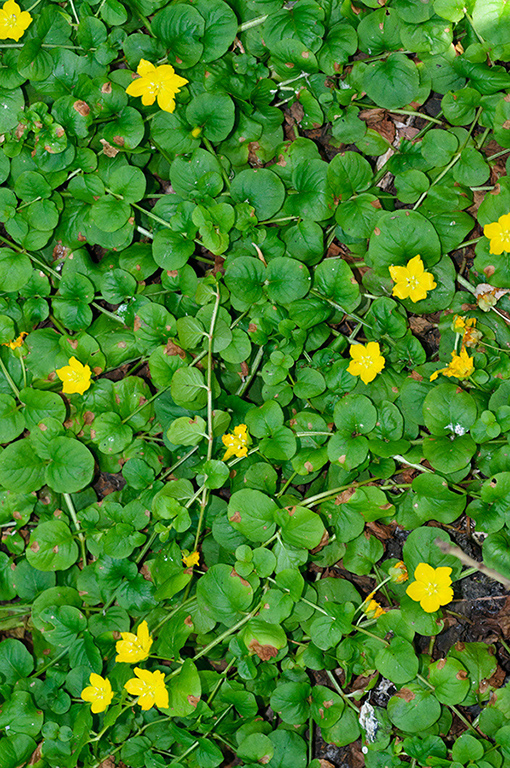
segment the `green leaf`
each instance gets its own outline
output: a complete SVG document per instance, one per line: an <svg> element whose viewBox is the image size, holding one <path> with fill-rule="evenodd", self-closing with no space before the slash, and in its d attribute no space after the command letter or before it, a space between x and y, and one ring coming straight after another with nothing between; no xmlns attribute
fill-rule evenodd
<svg viewBox="0 0 510 768"><path fill-rule="evenodd" d="M305 723L309 717L310 705L308 700L312 690L310 684L306 682L289 682L277 685L270 697L270 703L273 710L280 716L284 723L291 725L299 725Z"/></svg>
<svg viewBox="0 0 510 768"><path fill-rule="evenodd" d="M29 493L40 489L44 482L44 475L45 467L44 463L35 452L28 439L22 439L7 446L0 456L0 483L9 490L24 493Z"/></svg>
<svg viewBox="0 0 510 768"><path fill-rule="evenodd" d="M222 0L195 0L194 7L199 11L205 22L205 28L201 40L203 47L203 52L200 58L201 61L207 63L218 59L224 55L234 41L238 30L238 23L236 15L226 2Z"/></svg>
<svg viewBox="0 0 510 768"><path fill-rule="evenodd" d="M167 711L173 716L178 717L184 717L193 713L197 707L198 701L201 695L201 685L196 666L190 659L186 659L180 670L179 675L171 680L168 686L169 698L169 706Z"/></svg>
<svg viewBox="0 0 510 768"><path fill-rule="evenodd" d="M0 118L0 132L5 133L16 127L18 123L18 113L24 108L24 97L21 88L15 88L12 90L6 90L0 87L0 100L3 106Z"/></svg>
<svg viewBox="0 0 510 768"><path fill-rule="evenodd" d="M0 394L0 443L9 443L21 434L25 426L25 420L23 414L17 409L16 402L10 395Z"/></svg>
<svg viewBox="0 0 510 768"><path fill-rule="evenodd" d="M33 658L24 645L18 639L6 638L0 644L0 675L2 675L3 681L9 685L11 685L24 678L27 678L33 670L34 666Z"/></svg>
<svg viewBox="0 0 510 768"><path fill-rule="evenodd" d="M227 138L233 127L235 118L235 108L232 99L227 95L207 93L207 92L195 97L186 108L186 118L192 129L200 128L206 138L215 143L222 141Z"/></svg>
<svg viewBox="0 0 510 768"><path fill-rule="evenodd" d="M198 416L192 418L188 417L181 417L173 421L167 432L168 441L177 445L198 445L206 432L206 424L205 420Z"/></svg>
<svg viewBox="0 0 510 768"><path fill-rule="evenodd" d="M363 86L370 98L379 106L389 109L402 108L414 100L418 94L420 84L418 71L415 64L404 55L400 53L392 53L384 60L379 60L368 65L363 76Z"/></svg>
<svg viewBox="0 0 510 768"><path fill-rule="evenodd" d="M350 56L356 52L357 44L357 36L355 31L349 23L344 21L334 25L330 28L318 53L318 60L321 71L329 75L335 75L342 69L342 65L347 63Z"/></svg>
<svg viewBox="0 0 510 768"><path fill-rule="evenodd" d="M0 728L7 730L11 736L18 734L22 734L35 738L38 734L42 726L44 720L44 716L42 711L36 709L30 694L24 691L15 691L8 700L1 705L0 710Z"/></svg>
<svg viewBox="0 0 510 768"><path fill-rule="evenodd" d="M343 260L326 259L316 267L314 278L314 288L327 298L340 305L343 311L350 312L354 310L360 303L360 293L359 286L347 262Z"/></svg>
<svg viewBox="0 0 510 768"><path fill-rule="evenodd" d="M266 279L265 283L267 295L269 300L280 304L288 304L303 297L308 293L311 283L311 278L308 270L306 266L296 260L285 257L277 257L269 262L266 272Z"/></svg>
<svg viewBox="0 0 510 768"><path fill-rule="evenodd" d="M292 173L292 186L296 193L290 192L285 203L284 211L289 215L310 219L314 221L322 221L332 216L334 207L332 191L328 183L328 165L321 160L313 160L298 163Z"/></svg>
<svg viewBox="0 0 510 768"><path fill-rule="evenodd" d="M346 552L343 559L345 567L353 573L360 575L365 575L371 572L375 563L381 558L384 552L384 548L381 542L374 536L366 536L362 534L356 538L350 541L346 545Z"/></svg>
<svg viewBox="0 0 510 768"><path fill-rule="evenodd" d="M16 253L8 248L2 248L0 251L0 289L8 294L21 289L28 281L32 273L32 265L29 258L22 253Z"/></svg>
<svg viewBox="0 0 510 768"><path fill-rule="evenodd" d="M441 712L441 706L433 694L428 690L424 689L418 684L409 683L395 695L391 697L388 703L388 715L393 724L398 728L409 733L419 733L429 728L439 719Z"/></svg>
<svg viewBox="0 0 510 768"><path fill-rule="evenodd" d="M155 15L151 23L152 29L157 38L163 42L168 52L168 60L175 68L190 68L200 60L204 49L201 39L205 31L205 21L202 15L193 6L181 4L166 7Z"/></svg>
<svg viewBox="0 0 510 768"><path fill-rule="evenodd" d="M276 529L275 516L278 509L275 503L265 494L257 490L243 489L232 494L229 502L227 515L231 525L234 529L242 533L251 541L257 542L266 541L273 535Z"/></svg>
<svg viewBox="0 0 510 768"><path fill-rule="evenodd" d="M245 738L239 745L237 752L238 757L244 761L248 761L252 763L259 762L266 764L270 761L274 754L274 747L269 737L262 733L252 733Z"/></svg>
<svg viewBox="0 0 510 768"><path fill-rule="evenodd" d="M62 520L52 520L38 525L32 533L27 551L27 560L36 570L46 571L67 570L76 560L78 556L78 547L69 528Z"/></svg>
<svg viewBox="0 0 510 768"><path fill-rule="evenodd" d="M461 703L464 699L469 691L470 685L467 671L461 662L448 656L446 659L441 659L430 665L428 675L429 682L434 686L434 694L441 703L449 705L456 705Z"/></svg>
<svg viewBox="0 0 510 768"><path fill-rule="evenodd" d="M94 457L84 444L77 440L64 437L56 437L50 443L50 462L46 468L45 480L52 489L60 493L74 493L80 490L90 483L94 472Z"/></svg>
<svg viewBox="0 0 510 768"><path fill-rule="evenodd" d="M98 445L99 450L103 453L108 454L117 454L124 450L132 441L133 434L129 424L122 424L120 416L113 412L101 413L94 419L93 428L91 431L91 437Z"/></svg>
<svg viewBox="0 0 510 768"><path fill-rule="evenodd" d="M248 202L254 209L259 221L269 219L279 211L283 203L285 195L284 187L281 181L270 169L264 168L260 169L247 169L242 171L235 176L231 184L230 192L235 202L240 203Z"/></svg>
<svg viewBox="0 0 510 768"><path fill-rule="evenodd" d="M424 402L423 409L423 415L426 426L433 435L442 436L446 434L457 435L463 435L470 429L476 418L477 410L475 401L468 393L461 390L453 384L442 382L429 392Z"/></svg>
<svg viewBox="0 0 510 768"><path fill-rule="evenodd" d="M376 663L378 671L385 677L394 683L400 685L414 679L418 673L419 663L412 644L403 638L398 636L392 638L389 645L381 650L376 657Z"/></svg>
<svg viewBox="0 0 510 768"><path fill-rule="evenodd" d="M212 566L207 572L197 583L197 596L199 609L214 620L229 624L239 619L241 611L246 611L251 604L253 597L253 591L249 583L240 577L231 566L219 563Z"/></svg>

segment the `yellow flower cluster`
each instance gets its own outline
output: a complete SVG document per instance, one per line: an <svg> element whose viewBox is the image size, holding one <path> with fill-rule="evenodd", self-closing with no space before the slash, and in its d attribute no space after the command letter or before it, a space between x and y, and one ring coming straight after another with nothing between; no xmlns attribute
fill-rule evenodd
<svg viewBox="0 0 510 768"><path fill-rule="evenodd" d="M24 338L28 335L27 332L21 332L19 336L16 339L2 344L4 346L9 346L11 350L13 350L22 346L24 342Z"/></svg>
<svg viewBox="0 0 510 768"><path fill-rule="evenodd" d="M239 458L243 458L247 455L250 438L247 432L247 425L242 424L234 428L233 434L226 434L222 436L222 442L227 449L223 457L223 461L227 461L230 457L235 456Z"/></svg>
<svg viewBox="0 0 510 768"><path fill-rule="evenodd" d="M433 373L430 377L430 381L434 381L438 377L440 373L448 377L455 377L459 379L463 379L467 378L473 373L474 369L473 359L467 353L466 347L475 347L483 335L475 328L477 322L475 318L466 318L456 315L453 320L452 325L453 330L462 337L460 354L455 350L452 351L452 360L449 365Z"/></svg>
<svg viewBox="0 0 510 768"><path fill-rule="evenodd" d="M155 706L166 709L169 705L169 696L165 684L165 674L158 670L151 672L135 666L134 671L135 676L127 681L124 685L125 690L130 694L138 697L137 702L143 710L147 710ZM136 635L130 632L121 633L121 639L116 644L117 657L115 662L128 663L134 663L148 659L153 640L149 632L147 622L143 621L138 628ZM85 701L91 703L91 711L96 714L105 711L113 699L113 693L110 681L93 672L90 676L90 685L82 691L81 698Z"/></svg>
<svg viewBox="0 0 510 768"><path fill-rule="evenodd" d="M192 567L199 564L200 559L200 555L198 551L190 553L186 552L183 552L182 561L187 568Z"/></svg>
<svg viewBox="0 0 510 768"><path fill-rule="evenodd" d="M371 592L362 604L361 608L364 614L369 618L377 618L386 613L385 609L380 605L381 604L372 598L375 592Z"/></svg>
<svg viewBox="0 0 510 768"><path fill-rule="evenodd" d="M390 580L394 583L402 583L408 580L409 577L407 569L403 561L398 561L395 565L390 567L389 570Z"/></svg>
<svg viewBox="0 0 510 768"><path fill-rule="evenodd" d="M414 574L415 581L410 584L406 590L407 595L413 600L420 603L420 605L425 612L430 613L437 611L439 607L447 604L451 602L453 598L453 590L451 587L451 580L450 576L452 569L448 567L442 567L434 568L428 564L423 562L418 564Z"/></svg>
<svg viewBox="0 0 510 768"><path fill-rule="evenodd" d="M391 265L389 268L390 275L395 284L393 288L392 295L402 299L410 299L414 303L427 298L427 292L432 290L437 287L432 274L425 271L423 263L420 255L417 255L409 261L405 267Z"/></svg>

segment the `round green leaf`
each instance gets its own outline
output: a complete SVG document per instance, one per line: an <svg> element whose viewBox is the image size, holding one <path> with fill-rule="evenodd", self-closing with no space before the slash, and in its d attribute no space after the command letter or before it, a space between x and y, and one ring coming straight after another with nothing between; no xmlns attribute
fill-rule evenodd
<svg viewBox="0 0 510 768"><path fill-rule="evenodd" d="M0 455L0 482L7 490L23 493L29 493L40 489L44 482L44 463L35 452L28 439L23 439L8 445Z"/></svg>
<svg viewBox="0 0 510 768"><path fill-rule="evenodd" d="M48 485L58 493L74 493L85 487L92 479L94 472L94 459L92 453L79 440L63 437L57 437L52 440L49 447L51 457L50 462L46 468L45 479Z"/></svg>
<svg viewBox="0 0 510 768"><path fill-rule="evenodd" d="M410 683L389 699L387 710L390 719L397 728L409 733L419 733L429 728L439 719L441 712L441 705L432 693L417 684Z"/></svg>
<svg viewBox="0 0 510 768"><path fill-rule="evenodd" d="M417 675L419 666L418 659L414 650L413 645L402 637L396 636L391 639L389 646L385 647L377 654L375 662L377 670L385 677L394 683L400 685L414 679Z"/></svg>
<svg viewBox="0 0 510 768"><path fill-rule="evenodd" d="M420 83L418 71L416 65L403 54L399 53L392 53L386 59L373 62L367 66L363 79L363 85L369 97L378 105L387 109L402 108L414 100L418 94Z"/></svg>
<svg viewBox="0 0 510 768"><path fill-rule="evenodd" d="M61 520L52 520L38 525L32 533L27 551L27 561L37 570L46 571L67 570L76 560L78 556L78 547L68 526Z"/></svg>
<svg viewBox="0 0 510 768"><path fill-rule="evenodd" d="M254 208L259 222L268 219L276 214L280 209L283 203L285 195L284 186L278 177L269 169L247 169L236 175L231 184L230 192L235 202L240 203L248 202Z"/></svg>
<svg viewBox="0 0 510 768"><path fill-rule="evenodd" d="M311 283L311 279L307 267L303 264L295 260L284 257L277 257L269 262L266 272L266 290L269 300L281 304L287 304L303 297L308 293Z"/></svg>

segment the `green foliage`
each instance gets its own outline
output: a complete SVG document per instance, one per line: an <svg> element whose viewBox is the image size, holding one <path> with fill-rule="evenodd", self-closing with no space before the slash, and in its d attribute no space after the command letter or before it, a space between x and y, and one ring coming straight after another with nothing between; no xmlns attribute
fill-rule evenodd
<svg viewBox="0 0 510 768"><path fill-rule="evenodd" d="M121 763L130 768L218 768L225 763L274 768L320 768L315 735L340 748L362 739L367 768L433 766L500 768L510 759L510 695L500 676L495 645L435 637L448 627L449 585L436 588L447 599L435 610L405 592L422 564L449 572L456 600L470 575L449 549L461 530L482 533L484 563L504 580L510 578L509 225L510 185L503 165L510 143L510 12L504 0L132 0L22 0L32 22L18 33L0 18L0 631L0 768L98 768ZM170 112L153 82L142 98L131 94L142 59L182 78ZM136 669L165 681L148 708L124 687ZM99 674L112 687L95 709L84 693ZM133 638L138 631L137 652L116 662Z"/></svg>

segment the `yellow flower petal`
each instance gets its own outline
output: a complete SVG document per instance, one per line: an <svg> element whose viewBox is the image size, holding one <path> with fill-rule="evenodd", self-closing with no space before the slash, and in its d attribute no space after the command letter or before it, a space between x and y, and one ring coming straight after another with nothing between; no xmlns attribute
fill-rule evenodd
<svg viewBox="0 0 510 768"><path fill-rule="evenodd" d="M156 72L156 66L151 62L142 58L139 62L137 69L137 72L142 78L150 76Z"/></svg>

